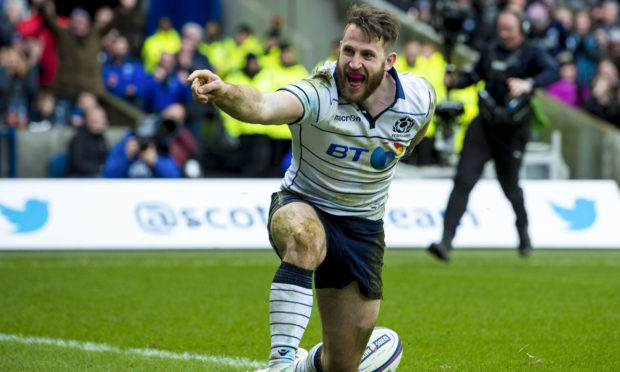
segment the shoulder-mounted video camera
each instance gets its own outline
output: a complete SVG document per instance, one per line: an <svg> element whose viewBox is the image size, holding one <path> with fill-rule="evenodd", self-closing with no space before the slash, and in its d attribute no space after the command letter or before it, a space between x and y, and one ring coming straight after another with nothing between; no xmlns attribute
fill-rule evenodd
<svg viewBox="0 0 620 372"><path fill-rule="evenodd" d="M155 144L159 153L167 153L171 142L176 136L178 128L176 122L172 120L162 118L158 115L148 115L138 120L134 129L134 135L140 147L141 152L147 149L150 144Z"/></svg>
<svg viewBox="0 0 620 372"><path fill-rule="evenodd" d="M521 124L529 117L531 110L529 103L532 96L532 94L523 94L517 97L512 98L505 104L498 103L485 89L478 92L480 114L489 125L502 125L515 126Z"/></svg>

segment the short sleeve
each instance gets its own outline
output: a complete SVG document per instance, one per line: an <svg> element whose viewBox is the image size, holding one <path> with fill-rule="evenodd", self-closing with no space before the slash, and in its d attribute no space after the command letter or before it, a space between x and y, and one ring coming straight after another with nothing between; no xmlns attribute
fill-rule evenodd
<svg viewBox="0 0 620 372"><path fill-rule="evenodd" d="M296 122L290 124L315 124L327 118L329 114L338 103L337 90L328 69L323 69L319 68L310 78L301 80L278 89L288 91L295 95L299 100L304 108L304 112L301 118Z"/></svg>

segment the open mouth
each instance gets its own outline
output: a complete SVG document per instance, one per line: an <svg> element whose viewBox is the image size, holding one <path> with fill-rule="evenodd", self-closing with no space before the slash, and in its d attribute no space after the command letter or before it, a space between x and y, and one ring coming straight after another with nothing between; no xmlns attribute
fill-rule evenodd
<svg viewBox="0 0 620 372"><path fill-rule="evenodd" d="M347 81L349 85L353 88L357 88L363 85L365 79L364 75L356 73L351 72L347 72Z"/></svg>

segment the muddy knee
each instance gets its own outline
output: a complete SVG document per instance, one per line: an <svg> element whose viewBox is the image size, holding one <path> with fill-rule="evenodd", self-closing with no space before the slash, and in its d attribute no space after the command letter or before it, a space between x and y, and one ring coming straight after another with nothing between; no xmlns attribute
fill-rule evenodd
<svg viewBox="0 0 620 372"><path fill-rule="evenodd" d="M324 228L313 208L303 203L292 203L277 211L274 215L271 222L271 230L272 238L280 255L283 260L304 268L315 270L325 257L326 246Z"/></svg>

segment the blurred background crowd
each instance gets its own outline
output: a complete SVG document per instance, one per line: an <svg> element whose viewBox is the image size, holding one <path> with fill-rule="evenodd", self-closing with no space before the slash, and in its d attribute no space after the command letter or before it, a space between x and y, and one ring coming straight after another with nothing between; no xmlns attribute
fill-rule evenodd
<svg viewBox="0 0 620 372"><path fill-rule="evenodd" d="M129 0L80 2L43 0L0 0L0 127L45 134L55 128L72 128L73 135L66 148L49 159L49 176L92 177L279 177L288 165L290 134L286 126L262 126L242 123L222 113L211 104L200 105L193 102L186 78L192 70L211 69L231 83L252 85L264 91L271 91L307 76L312 69L325 61L337 59L339 35L335 35L331 51L315 51L312 65L298 62L298 49L282 29L282 14L273 14L265 33L258 34L247 24L234 25L234 33L224 35L220 14L212 9L216 0L193 4L194 20L184 21L167 16L161 1ZM452 100L463 102L465 110L451 136L450 151L458 152L465 126L477 115L477 92L484 83L461 90L446 90L442 79L449 64L445 46L454 43L463 44L475 51L494 40L496 16L502 7L511 6L525 14L527 39L541 44L558 60L562 79L547 88L547 93L562 103L593 114L620 128L620 33L618 0L507 0L461 0L439 1L417 0L389 0L411 20L427 24L444 37L441 43L401 37L396 70L413 72L430 80L437 92L439 101ZM441 164L441 140L448 136L442 117L436 117L427 139L408 162L418 165ZM119 140L111 143L104 133L118 124L110 120L109 103L116 100L139 113ZM538 122L544 124L545 118L540 116Z"/></svg>

